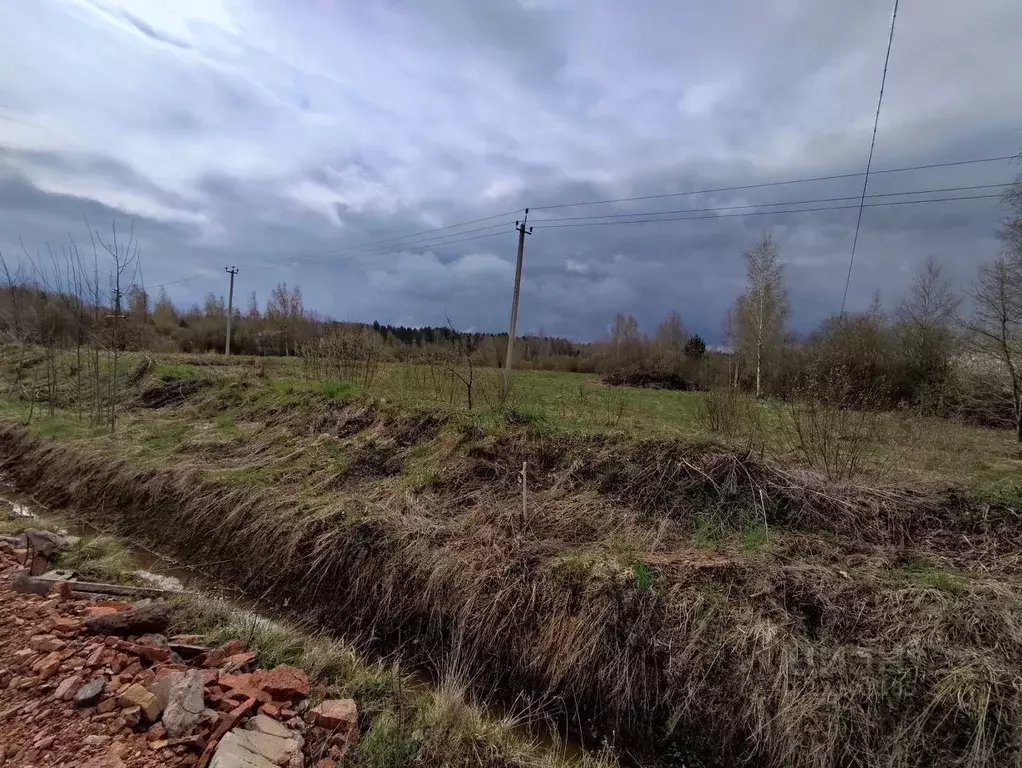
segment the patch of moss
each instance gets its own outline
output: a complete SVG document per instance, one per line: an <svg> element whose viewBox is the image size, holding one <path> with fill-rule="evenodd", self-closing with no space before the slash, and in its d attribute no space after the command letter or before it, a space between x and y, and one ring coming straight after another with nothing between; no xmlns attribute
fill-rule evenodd
<svg viewBox="0 0 1022 768"><path fill-rule="evenodd" d="M551 572L555 582L565 589L576 590L582 590L589 583L600 560L597 554L588 550L569 550L556 557L553 563Z"/></svg>

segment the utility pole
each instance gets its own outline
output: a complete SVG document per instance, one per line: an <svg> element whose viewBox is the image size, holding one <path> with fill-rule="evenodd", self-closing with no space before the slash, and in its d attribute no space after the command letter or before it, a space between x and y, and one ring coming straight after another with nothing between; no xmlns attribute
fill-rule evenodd
<svg viewBox="0 0 1022 768"><path fill-rule="evenodd" d="M227 313L226 338L225 355L230 356L231 338L231 332L233 313L233 300L234 278L239 270L233 266L225 269L226 272L230 274L230 278L229 297Z"/></svg>
<svg viewBox="0 0 1022 768"><path fill-rule="evenodd" d="M525 236L532 233L532 227L526 228L528 213L528 208L526 208L523 220L514 222L519 235L517 253L517 261L512 303L509 333L504 374L504 397L506 398L510 391L510 378L513 361L513 349L515 337L524 251Z"/></svg>

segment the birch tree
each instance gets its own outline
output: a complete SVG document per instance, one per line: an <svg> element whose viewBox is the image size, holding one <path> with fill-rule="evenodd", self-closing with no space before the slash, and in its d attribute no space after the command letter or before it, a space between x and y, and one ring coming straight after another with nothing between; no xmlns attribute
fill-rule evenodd
<svg viewBox="0 0 1022 768"><path fill-rule="evenodd" d="M973 314L968 327L976 350L976 364L984 368L996 365L1005 375L1017 440L1022 444L1022 265L1003 255L982 267L973 294Z"/></svg>
<svg viewBox="0 0 1022 768"><path fill-rule="evenodd" d="M954 328L960 301L943 275L942 264L931 256L916 273L908 293L896 310L898 336L909 386L922 400L921 405L927 405L927 401L937 402L945 396L951 381L956 344Z"/></svg>
<svg viewBox="0 0 1022 768"><path fill-rule="evenodd" d="M676 311L671 311L659 325L654 336L654 348L661 361L665 362L675 368L680 364L688 335L685 329L680 316Z"/></svg>
<svg viewBox="0 0 1022 768"><path fill-rule="evenodd" d="M780 350L783 343L789 307L787 294L783 279L783 269L777 247L768 233L751 249L745 252L747 279L746 291L737 299L734 316L738 338L738 347L752 356L752 363L755 373L755 391L757 398L762 395L765 364Z"/></svg>
<svg viewBox="0 0 1022 768"><path fill-rule="evenodd" d="M1022 444L1022 177L1018 177L1005 193L1003 199L1009 207L1010 212L999 233L1003 246L1001 255L982 268L973 292L973 313L968 328L976 350L976 364L985 367L996 365L1006 379L1005 393L1009 398L1017 441Z"/></svg>

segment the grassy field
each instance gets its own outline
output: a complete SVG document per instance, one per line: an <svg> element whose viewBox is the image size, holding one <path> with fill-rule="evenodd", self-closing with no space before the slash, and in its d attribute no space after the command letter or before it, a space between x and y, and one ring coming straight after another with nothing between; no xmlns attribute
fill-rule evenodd
<svg viewBox="0 0 1022 768"><path fill-rule="evenodd" d="M532 430L581 435L611 434L635 439L674 438L749 450L787 463L806 464L807 459L792 428L789 404L768 401L743 403L746 414L728 433L709 429L705 412L705 393L603 386L596 375L561 372L516 371L510 400L502 404L499 396L503 380L500 370L484 368L475 370L474 411L468 413L464 386L439 369L419 365L383 364L369 385L338 381L308 381L299 358L234 357L227 366L223 357L173 354L156 357L153 375L160 380L199 380L219 389L257 380L265 384L258 396L266 407L300 401L307 393L319 394L343 402L359 394L376 402L380 407L425 413L455 414L472 419L491 432L502 429L509 420L528 424ZM866 479L878 482L956 483L995 496L1017 492L1022 474L1022 450L1009 431L966 426L944 419L921 417L908 412L878 416L867 450ZM129 355L122 362L122 372L140 366L141 356ZM155 437L156 443L174 444L171 433ZM23 410L27 403L18 400L8 409ZM76 429L66 423L51 429Z"/></svg>
<svg viewBox="0 0 1022 768"><path fill-rule="evenodd" d="M490 407L482 388L473 413L432 383L430 370L392 365L370 389L339 381L306 381L298 361L176 357L124 361L130 375L115 433L80 418L65 381L52 416L48 404L9 397L0 410L0 464L19 486L186 560L210 564L216 575L297 610L314 612L318 623L427 664L454 659L470 681L488 691L527 691L582 731L590 745L609 738L669 764L752 762L767 765L1001 765L1022 759L1022 692L1014 682L1022 647L1022 528L1018 523L1018 454L1009 434L887 414L870 455L894 455L886 485L833 481L800 467L785 428L783 404L755 403L747 434L706 433L703 394L605 388L583 375L519 373L510 408ZM525 504L516 478L524 461L529 469Z"/></svg>

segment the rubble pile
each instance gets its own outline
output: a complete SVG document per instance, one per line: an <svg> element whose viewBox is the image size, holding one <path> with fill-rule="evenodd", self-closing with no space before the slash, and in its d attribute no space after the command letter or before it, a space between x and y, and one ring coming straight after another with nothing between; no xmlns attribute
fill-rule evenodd
<svg viewBox="0 0 1022 768"><path fill-rule="evenodd" d="M25 574L11 545L0 542L0 766L86 766L90 768L132 768L146 766L218 768L333 768L342 764L358 736L358 712L354 701L330 699L323 685L313 690L304 671L284 664L268 669L258 669L258 654L236 639L218 647L203 647L194 636L166 636L173 605L148 599L135 603L92 596L84 599L65 582L57 582L50 595L18 594L11 585Z"/></svg>

